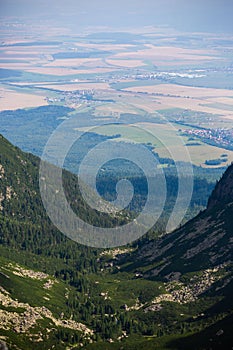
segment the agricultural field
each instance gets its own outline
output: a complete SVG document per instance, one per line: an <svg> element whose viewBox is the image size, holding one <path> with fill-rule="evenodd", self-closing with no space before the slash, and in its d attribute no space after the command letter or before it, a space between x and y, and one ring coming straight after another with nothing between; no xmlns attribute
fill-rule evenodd
<svg viewBox="0 0 233 350"><path fill-rule="evenodd" d="M201 166L207 169L208 165L204 163L211 159L219 159L224 154L228 164L233 162L233 151L220 149L222 148L209 145L199 140L191 141L189 137L182 134L181 129L178 129L177 125L169 123L164 124L150 123L139 123L132 125L128 124L120 125L111 124L91 129L98 134L105 136L111 136L118 135L114 140L117 142L126 142L141 143L153 147L153 151L159 154L160 158L172 158L177 161L181 161L186 162L190 159L193 164L197 166ZM80 128L79 131L86 131L91 130L88 128ZM221 164L216 165L218 168Z"/></svg>
<svg viewBox="0 0 233 350"><path fill-rule="evenodd" d="M233 91L229 90L221 89L203 88L182 86L173 84L159 84L161 85L143 86L139 86L129 87L124 90L133 92L144 93L156 96L157 103L161 105L164 109L168 107L183 108L185 107L187 109L206 113L219 114L224 118L233 120L233 115L232 111L233 103ZM219 103L219 99L224 102L226 103Z"/></svg>
<svg viewBox="0 0 233 350"><path fill-rule="evenodd" d="M168 32L166 28L143 28L139 33L137 29L126 32L91 32L73 36L54 25L46 33L42 25L35 28L30 22L32 36L26 35L22 38L23 27L19 22L16 26L10 18L8 27L2 31L2 42L0 46L0 111L34 108L49 105L69 107L75 110L70 114L79 117L80 113L86 113L87 126L108 123L123 123L129 126L114 127L118 132L101 127L97 133L110 136L115 133L121 134L117 141L127 138L134 142L152 143L160 156L167 157L167 148L171 147L179 153L178 159L182 160L182 147L187 147L192 163L206 167L214 167L205 163L206 160L217 159L223 154L227 154L227 165L233 160L232 150L223 144L208 144L203 138L190 141L188 135L183 135L183 145L177 145L176 140L183 129L200 127L213 129L224 128L228 130L233 128L233 71L231 67L230 47L227 43L229 38L222 34L216 36L206 35L206 45L201 44L199 38L195 41L188 35L177 36L177 32ZM148 128L153 133L162 135L167 147L159 145L148 136L141 136L133 129L134 125ZM85 128L82 117L80 128ZM212 85L216 76L216 86ZM214 45L217 40L220 45Z"/></svg>
<svg viewBox="0 0 233 350"><path fill-rule="evenodd" d="M42 96L34 93L25 93L17 92L0 85L0 100L1 102L0 107L0 111L9 110L21 109L29 107L36 107L46 105L48 104L46 100L46 95Z"/></svg>

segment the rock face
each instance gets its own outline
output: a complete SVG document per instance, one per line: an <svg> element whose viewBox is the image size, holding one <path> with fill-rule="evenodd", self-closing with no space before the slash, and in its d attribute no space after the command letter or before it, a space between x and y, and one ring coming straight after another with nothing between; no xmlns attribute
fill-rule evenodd
<svg viewBox="0 0 233 350"><path fill-rule="evenodd" d="M181 228L168 235L147 244L141 247L136 254L136 260L155 264L158 267L151 269L145 274L146 276L165 277L171 274L179 274L211 268L223 264L228 264L233 261L233 165L231 165L217 184L209 200L207 209Z"/></svg>
<svg viewBox="0 0 233 350"><path fill-rule="evenodd" d="M207 210L209 210L216 206L223 206L224 204L228 204L233 202L233 163L226 171L223 175L220 181L218 182L209 199L208 204Z"/></svg>
<svg viewBox="0 0 233 350"><path fill-rule="evenodd" d="M8 350L8 348L6 344L4 343L6 342L0 341L0 350Z"/></svg>

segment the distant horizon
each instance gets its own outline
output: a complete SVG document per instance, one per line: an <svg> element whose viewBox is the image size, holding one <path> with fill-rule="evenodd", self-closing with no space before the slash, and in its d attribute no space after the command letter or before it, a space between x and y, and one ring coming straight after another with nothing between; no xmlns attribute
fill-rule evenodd
<svg viewBox="0 0 233 350"><path fill-rule="evenodd" d="M5 0L0 2L0 8L1 18L8 16L23 18L30 18L35 21L47 20L51 20L55 21L61 25L72 30L78 30L88 27L110 27L116 30L119 28L130 28L150 26L166 26L179 31L194 32L205 32L233 34L233 25L232 21L233 5L233 1L229 0L225 0L221 1L217 0L207 0L203 2L199 0L195 1L187 2L183 0L145 0L142 5L142 1L120 0L111 2L111 4L106 0L82 2L73 0L61 1L48 1L40 0L35 3L28 0Z"/></svg>

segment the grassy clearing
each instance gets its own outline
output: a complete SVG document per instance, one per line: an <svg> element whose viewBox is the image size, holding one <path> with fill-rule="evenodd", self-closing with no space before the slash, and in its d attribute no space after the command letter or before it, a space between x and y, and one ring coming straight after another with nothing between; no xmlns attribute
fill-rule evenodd
<svg viewBox="0 0 233 350"><path fill-rule="evenodd" d="M139 302L142 303L150 302L152 299L161 293L162 284L153 281L137 278L136 279L135 273L126 273L122 272L118 274L107 275L105 274L97 276L93 275L91 278L94 284L96 282L96 289L100 293L106 293L110 303L116 308L118 309L124 305L131 307L135 307L135 306L139 297L140 298Z"/></svg>

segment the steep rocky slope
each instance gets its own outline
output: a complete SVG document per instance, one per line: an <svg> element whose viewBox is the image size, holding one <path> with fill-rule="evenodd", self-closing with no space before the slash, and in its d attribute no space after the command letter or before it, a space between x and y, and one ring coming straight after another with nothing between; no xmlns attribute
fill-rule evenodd
<svg viewBox="0 0 233 350"><path fill-rule="evenodd" d="M216 186L209 200L207 209L200 214L181 228L172 233L157 240L149 242L138 249L135 257L138 262L142 259L144 263L153 264L158 266L147 271L148 276L157 276L164 277L170 274L179 276L181 273L194 271L208 268L212 268L221 264L228 264L233 261L233 165L231 165Z"/></svg>

